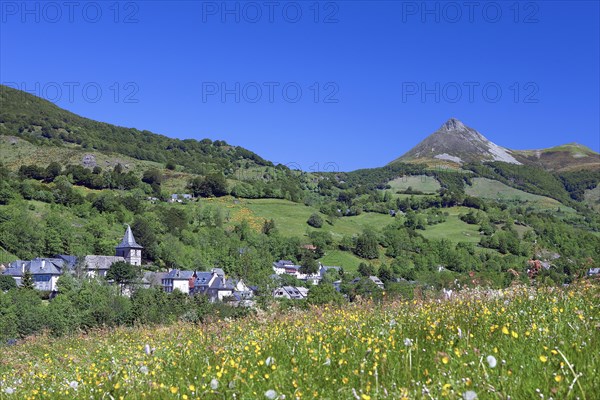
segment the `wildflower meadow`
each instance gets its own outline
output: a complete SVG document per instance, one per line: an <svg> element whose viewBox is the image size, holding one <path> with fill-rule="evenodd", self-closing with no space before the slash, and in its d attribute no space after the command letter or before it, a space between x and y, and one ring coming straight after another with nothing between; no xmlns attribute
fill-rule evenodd
<svg viewBox="0 0 600 400"><path fill-rule="evenodd" d="M338 307L259 311L254 315L234 320L207 321L199 324L181 323L170 326L119 328L60 338L37 336L10 347L0 347L0 398L39 399L79 398L98 399L307 399L478 399L598 399L600 356L600 289L590 284L579 284L571 287L537 289L520 287L497 291L472 290L460 293L450 300L384 301L377 303L353 303Z"/></svg>

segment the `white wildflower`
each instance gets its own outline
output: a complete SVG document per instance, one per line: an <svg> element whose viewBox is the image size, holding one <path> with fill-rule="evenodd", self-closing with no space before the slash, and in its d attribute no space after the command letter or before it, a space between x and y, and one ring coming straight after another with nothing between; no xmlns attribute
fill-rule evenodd
<svg viewBox="0 0 600 400"><path fill-rule="evenodd" d="M70 382L69 383L69 388L70 386L73 390L77 390L78 388L78 382L76 381L72 381Z"/></svg>
<svg viewBox="0 0 600 400"><path fill-rule="evenodd" d="M331 362L330 358L327 358L323 365L328 366L332 363Z"/></svg>
<svg viewBox="0 0 600 400"><path fill-rule="evenodd" d="M486 359L488 364L490 368L495 368L497 364L497 360L496 359L493 355L488 355Z"/></svg>
<svg viewBox="0 0 600 400"><path fill-rule="evenodd" d="M463 395L463 399L466 400L475 400L477 399L477 395L476 392L472 391L466 391Z"/></svg>
<svg viewBox="0 0 600 400"><path fill-rule="evenodd" d="M8 387L4 389L4 391L5 393L10 395L15 393L15 389L11 387Z"/></svg>
<svg viewBox="0 0 600 400"><path fill-rule="evenodd" d="M265 363L268 366L270 366L273 362L274 361L272 357L269 356L266 360Z"/></svg>
<svg viewBox="0 0 600 400"><path fill-rule="evenodd" d="M144 365L139 368L139 371L144 374L148 374L149 372L149 371L148 367Z"/></svg>
<svg viewBox="0 0 600 400"><path fill-rule="evenodd" d="M150 355L151 354L151 350L149 345L147 343L144 348L144 351L146 355Z"/></svg>
<svg viewBox="0 0 600 400"><path fill-rule="evenodd" d="M277 398L277 392L275 390L271 389L270 389L265 392L265 397L271 400L273 400Z"/></svg>
<svg viewBox="0 0 600 400"><path fill-rule="evenodd" d="M212 390L216 390L217 389L219 385L219 381L215 378L213 378L210 383L210 386Z"/></svg>
<svg viewBox="0 0 600 400"><path fill-rule="evenodd" d="M408 347L412 346L413 344L413 340L409 338L405 338L404 341L404 345Z"/></svg>

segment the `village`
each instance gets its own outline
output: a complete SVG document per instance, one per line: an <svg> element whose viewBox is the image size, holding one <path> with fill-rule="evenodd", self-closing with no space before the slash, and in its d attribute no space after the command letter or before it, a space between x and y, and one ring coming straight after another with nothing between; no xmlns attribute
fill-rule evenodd
<svg viewBox="0 0 600 400"><path fill-rule="evenodd" d="M119 262L123 262L141 268L143 247L137 243L130 226L128 225L121 241L115 248L115 255L87 255L80 257L69 255L59 255L49 258L37 258L30 260L16 260L6 265L0 265L0 273L13 278L17 286L22 286L26 275L29 275L35 289L48 293L50 298L58 294L59 278L64 274L73 274L78 273L90 279L101 278L105 280L112 265ZM248 285L241 279L227 276L222 268L213 268L209 271L203 271L172 269L166 272L143 272L139 278L131 282L122 283L122 294L128 296L137 288L161 287L167 293L178 291L189 296L200 295L206 296L211 302L226 302L244 306L253 306L255 297L259 294L258 287ZM323 282L327 273L334 278L327 280L339 292L341 281L340 276L342 266L326 266L319 263L318 271L313 274L303 272L302 267L289 260L279 260L272 263L273 273L270 278L275 288L270 290L270 295L277 299L301 300L307 298L311 286L318 285ZM369 276L368 279L381 289L384 289L384 284L377 276ZM283 284L281 277L288 277L302 284L297 286ZM351 283L356 284L361 278L356 278Z"/></svg>

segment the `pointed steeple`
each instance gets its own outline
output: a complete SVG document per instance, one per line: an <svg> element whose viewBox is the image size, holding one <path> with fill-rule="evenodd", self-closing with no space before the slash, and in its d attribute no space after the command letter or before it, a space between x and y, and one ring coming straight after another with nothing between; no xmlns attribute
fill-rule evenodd
<svg viewBox="0 0 600 400"><path fill-rule="evenodd" d="M116 248L119 249L123 249L127 248L134 249L143 249L143 246L137 244L134 237L131 229L129 225L127 225L127 228L124 236L122 240Z"/></svg>

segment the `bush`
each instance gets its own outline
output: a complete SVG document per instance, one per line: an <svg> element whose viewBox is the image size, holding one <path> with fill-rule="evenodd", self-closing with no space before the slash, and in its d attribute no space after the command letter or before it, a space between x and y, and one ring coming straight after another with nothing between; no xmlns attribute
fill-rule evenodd
<svg viewBox="0 0 600 400"><path fill-rule="evenodd" d="M307 219L307 224L315 228L321 228L323 224L323 220L322 219L318 214L314 213L309 217L308 221Z"/></svg>
<svg viewBox="0 0 600 400"><path fill-rule="evenodd" d="M0 275L0 291L7 291L9 290L17 287L15 279L11 276L5 275Z"/></svg>
<svg viewBox="0 0 600 400"><path fill-rule="evenodd" d="M1 344L8 340L16 338L18 331L18 323L15 303L13 303L10 295L0 292L0 344Z"/></svg>
<svg viewBox="0 0 600 400"><path fill-rule="evenodd" d="M313 305L334 304L342 304L344 301L344 297L336 290L332 284L328 283L321 283L321 284L311 287L308 294L307 301L308 303Z"/></svg>

